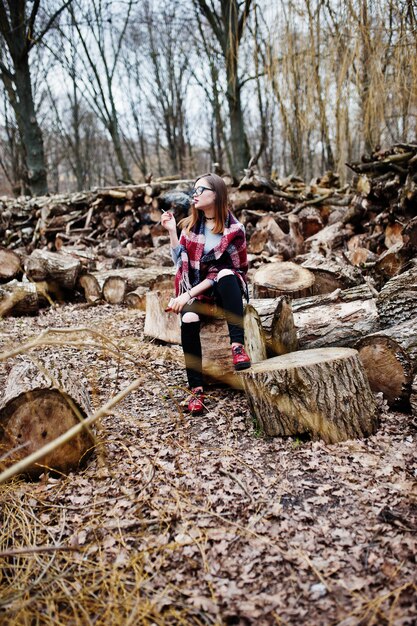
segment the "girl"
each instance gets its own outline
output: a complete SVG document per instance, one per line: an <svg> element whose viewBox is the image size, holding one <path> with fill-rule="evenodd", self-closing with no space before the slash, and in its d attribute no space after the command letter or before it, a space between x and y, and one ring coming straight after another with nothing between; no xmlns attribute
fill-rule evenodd
<svg viewBox="0 0 417 626"><path fill-rule="evenodd" d="M248 298L246 275L248 267L244 228L232 214L228 208L227 188L222 178L210 172L198 178L192 191L193 204L190 215L178 224L183 228L179 241L177 235L177 228L174 216L169 212L162 214L161 223L169 232L173 259L177 269L175 280L176 296L169 304L170 310L181 314L181 338L185 359L186 371L191 393L188 403L188 410L195 415L202 413L204 401L200 333L201 319L207 311L208 304L216 304L223 310L228 324L234 366L237 371L250 367L250 360L244 349L244 336L242 324L243 314L242 292Z"/></svg>

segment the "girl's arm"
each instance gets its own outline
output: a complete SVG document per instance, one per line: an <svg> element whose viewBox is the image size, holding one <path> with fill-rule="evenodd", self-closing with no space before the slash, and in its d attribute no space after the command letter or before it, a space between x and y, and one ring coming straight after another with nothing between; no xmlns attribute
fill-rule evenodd
<svg viewBox="0 0 417 626"><path fill-rule="evenodd" d="M205 279L198 284L194 286L188 291L182 294L170 302L170 306L171 310L177 313L180 313L185 304L195 297L212 287L213 281L209 279Z"/></svg>

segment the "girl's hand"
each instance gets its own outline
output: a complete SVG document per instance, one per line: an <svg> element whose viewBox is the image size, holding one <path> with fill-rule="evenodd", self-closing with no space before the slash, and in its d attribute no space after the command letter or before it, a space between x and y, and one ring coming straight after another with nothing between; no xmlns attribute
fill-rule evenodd
<svg viewBox="0 0 417 626"><path fill-rule="evenodd" d="M169 232L177 233L176 232L177 228L176 221L172 213L168 212L166 212L162 214L161 219L161 225Z"/></svg>
<svg viewBox="0 0 417 626"><path fill-rule="evenodd" d="M172 311L176 313L180 313L184 306L189 302L190 298L188 292L186 292L174 299L170 302L170 307Z"/></svg>

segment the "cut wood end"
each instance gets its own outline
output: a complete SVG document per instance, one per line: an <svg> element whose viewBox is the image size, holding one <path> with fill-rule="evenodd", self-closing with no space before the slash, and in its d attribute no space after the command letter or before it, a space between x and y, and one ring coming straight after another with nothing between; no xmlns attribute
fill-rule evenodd
<svg viewBox="0 0 417 626"><path fill-rule="evenodd" d="M343 348L334 347L330 348L321 348L310 350L302 350L274 357L253 365L249 372L258 372L294 368L312 365L327 362L331 362L340 359L348 359L358 354L357 350L350 348Z"/></svg>

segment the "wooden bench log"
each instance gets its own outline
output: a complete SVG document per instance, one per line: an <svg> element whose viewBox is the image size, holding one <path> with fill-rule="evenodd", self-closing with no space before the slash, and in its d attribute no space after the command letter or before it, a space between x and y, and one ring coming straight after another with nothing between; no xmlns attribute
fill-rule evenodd
<svg viewBox="0 0 417 626"><path fill-rule="evenodd" d="M270 436L281 436L308 433L314 438L319 438L329 443L339 442L348 439L365 437L375 432L377 425L377 407L365 373L356 350L348 348L320 348L322 349L300 351L272 358L254 365L248 370L241 373L243 383L252 413L265 433Z"/></svg>
<svg viewBox="0 0 417 626"><path fill-rule="evenodd" d="M89 415L91 408L89 393L79 377L53 363L43 362L41 368L28 359L23 359L16 364L10 372L3 397L0 403L0 467L4 468L37 450L63 433ZM55 450L29 469L29 474L35 476L50 468L65 473L78 467L80 463L86 459L93 446L93 440L89 431L85 430Z"/></svg>
<svg viewBox="0 0 417 626"><path fill-rule="evenodd" d="M358 351L369 380L371 389L376 392L382 392L391 407L408 408L410 398L412 382L417 369L417 317L401 324L382 330L363 338L356 343L355 347Z"/></svg>
<svg viewBox="0 0 417 626"><path fill-rule="evenodd" d="M375 298L375 293L367 284L345 290L337 289L332 293L297 299L291 301L294 323L297 331L300 350L313 349L323 347L353 347L360 338L376 331L379 327L379 320Z"/></svg>
<svg viewBox="0 0 417 626"><path fill-rule="evenodd" d="M290 298L295 298L307 296L313 294L314 280L314 275L307 270L291 262L279 262L262 265L256 272L253 277L253 296L255 299L260 298L274 298L284 295Z"/></svg>

